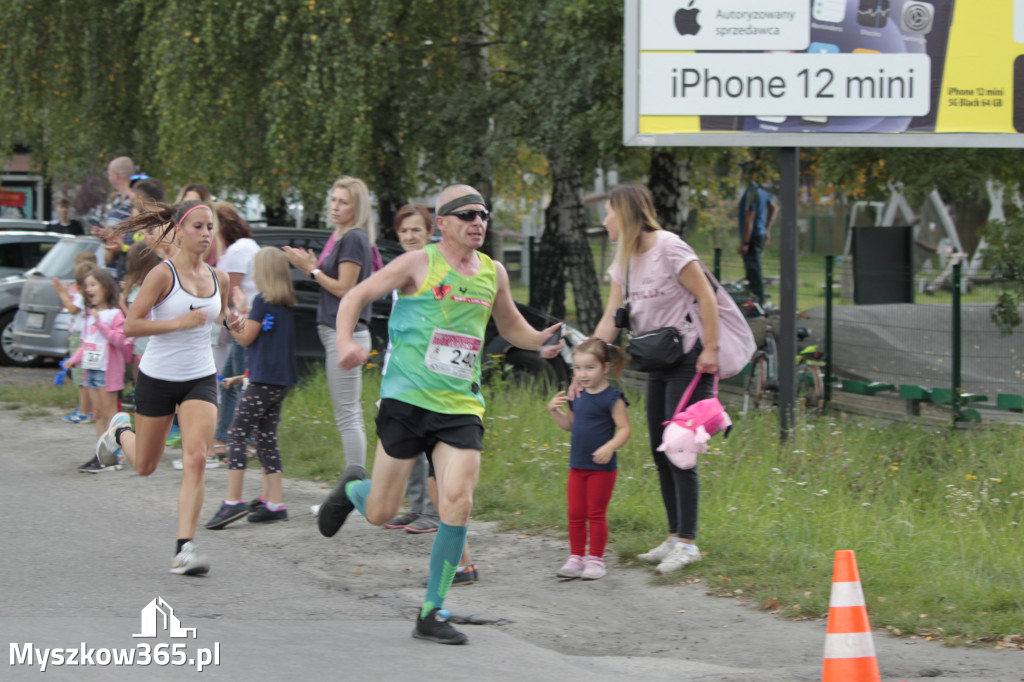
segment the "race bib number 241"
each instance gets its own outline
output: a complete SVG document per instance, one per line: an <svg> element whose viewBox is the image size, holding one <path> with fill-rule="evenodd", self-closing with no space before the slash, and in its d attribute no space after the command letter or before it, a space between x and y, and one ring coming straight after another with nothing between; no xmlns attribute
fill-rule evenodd
<svg viewBox="0 0 1024 682"><path fill-rule="evenodd" d="M425 360L426 367L431 371L448 376L469 381L473 380L473 373L483 342L481 338L452 331L435 329L426 353Z"/></svg>

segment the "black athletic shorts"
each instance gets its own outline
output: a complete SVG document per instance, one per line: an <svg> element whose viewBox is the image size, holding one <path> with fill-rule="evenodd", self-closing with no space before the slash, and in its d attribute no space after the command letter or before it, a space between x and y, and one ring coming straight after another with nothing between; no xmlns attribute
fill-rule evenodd
<svg viewBox="0 0 1024 682"><path fill-rule="evenodd" d="M426 453L430 460L435 445L440 441L459 449L482 450L484 429L480 418L475 415L449 415L435 412L394 399L383 399L380 405L376 419L377 435L386 453L397 459L409 459L417 457L421 453Z"/></svg>
<svg viewBox="0 0 1024 682"><path fill-rule="evenodd" d="M188 381L179 382L156 379L148 376L140 371L135 384L135 392L136 414L149 417L160 417L174 414L177 406L188 400L202 400L217 405L218 401L216 374Z"/></svg>

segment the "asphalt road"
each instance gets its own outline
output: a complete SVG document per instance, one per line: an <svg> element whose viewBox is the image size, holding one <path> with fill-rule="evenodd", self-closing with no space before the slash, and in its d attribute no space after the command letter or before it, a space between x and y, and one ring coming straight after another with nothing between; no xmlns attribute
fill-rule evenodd
<svg viewBox="0 0 1024 682"><path fill-rule="evenodd" d="M93 427L69 425L39 411L0 409L0 495L7 518L0 555L0 631L8 640L8 659L0 679L36 679L41 675L38 654L51 650L43 680L179 679L198 675L196 660L216 652L217 660L200 673L203 679L320 680L377 680L558 681L581 678L597 682L625 679L730 682L785 682L820 680L825 623L790 623L732 600L707 597L699 584L651 585L648 570L613 568L606 579L589 583L556 581L552 573L564 558L565 539L498 533L493 524L470 524L474 555L487 561L480 584L454 589L448 603L454 613L474 614L478 624L459 626L471 636L469 646L449 647L411 639L412 618L423 595L419 584L432 538L376 529L355 518L330 542L318 536L307 508L324 497L324 484L287 480L286 496L293 519L266 527L233 526L220 532L198 530L197 541L214 565L209 577L189 578L170 574L178 480L169 450L155 475L143 479L128 471L91 475L77 473L75 465L88 459ZM894 639L877 630L873 637L885 682L915 679L924 671L940 671L943 680L962 682L1017 682L1024 679L1024 651L952 650L932 642ZM172 638L161 626L156 637L135 637L157 622L141 613L159 597L182 628L195 628L195 637ZM216 506L225 471L209 472L204 520ZM54 649L85 651L91 666L57 665L52 657ZM150 664L116 665L104 658L128 649L151 658Z"/></svg>

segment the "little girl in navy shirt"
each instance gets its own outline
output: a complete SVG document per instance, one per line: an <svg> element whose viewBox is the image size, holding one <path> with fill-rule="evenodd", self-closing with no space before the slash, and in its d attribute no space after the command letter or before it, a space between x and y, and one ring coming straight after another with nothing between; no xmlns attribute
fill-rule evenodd
<svg viewBox="0 0 1024 682"><path fill-rule="evenodd" d="M613 491L617 473L617 450L627 442L632 432L627 412L627 402L621 391L609 384L608 375L614 366L614 377L621 373L624 358L620 350L599 339L590 339L573 348L574 378L583 389L578 398L569 402L565 391L559 391L548 404L549 413L558 425L571 433L570 468L567 486L568 529L571 555L556 575L566 578L599 579L605 575L604 554L608 536L607 510ZM570 409L566 412L560 408L567 404ZM586 549L589 529L589 554Z"/></svg>
<svg viewBox="0 0 1024 682"><path fill-rule="evenodd" d="M288 262L283 252L275 247L265 247L256 254L253 264L253 277L258 293L250 310L246 311L247 297L238 287L232 292L236 310L225 323L238 343L247 348L248 376L249 382L238 403L228 435L228 494L215 516L204 525L208 529L219 529L244 516L252 523L286 520L288 515L282 498L282 468L277 439L277 428L285 395L297 381L293 310L296 300ZM247 461L246 445L254 434L257 455L263 468L263 494L250 504L242 500L243 479Z"/></svg>

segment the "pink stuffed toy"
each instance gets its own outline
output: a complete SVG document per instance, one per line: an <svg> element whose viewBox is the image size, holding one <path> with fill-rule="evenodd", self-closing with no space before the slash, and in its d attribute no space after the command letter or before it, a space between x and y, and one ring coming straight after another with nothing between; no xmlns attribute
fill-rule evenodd
<svg viewBox="0 0 1024 682"><path fill-rule="evenodd" d="M700 378L699 373L690 384L683 396L672 419L664 423L662 443L656 450L664 452L674 465L682 469L690 469L696 465L697 455L707 452L709 437L723 430L727 436L732 424L731 419L717 397L718 376L715 376L713 394L712 398L699 401L682 410L691 396Z"/></svg>

